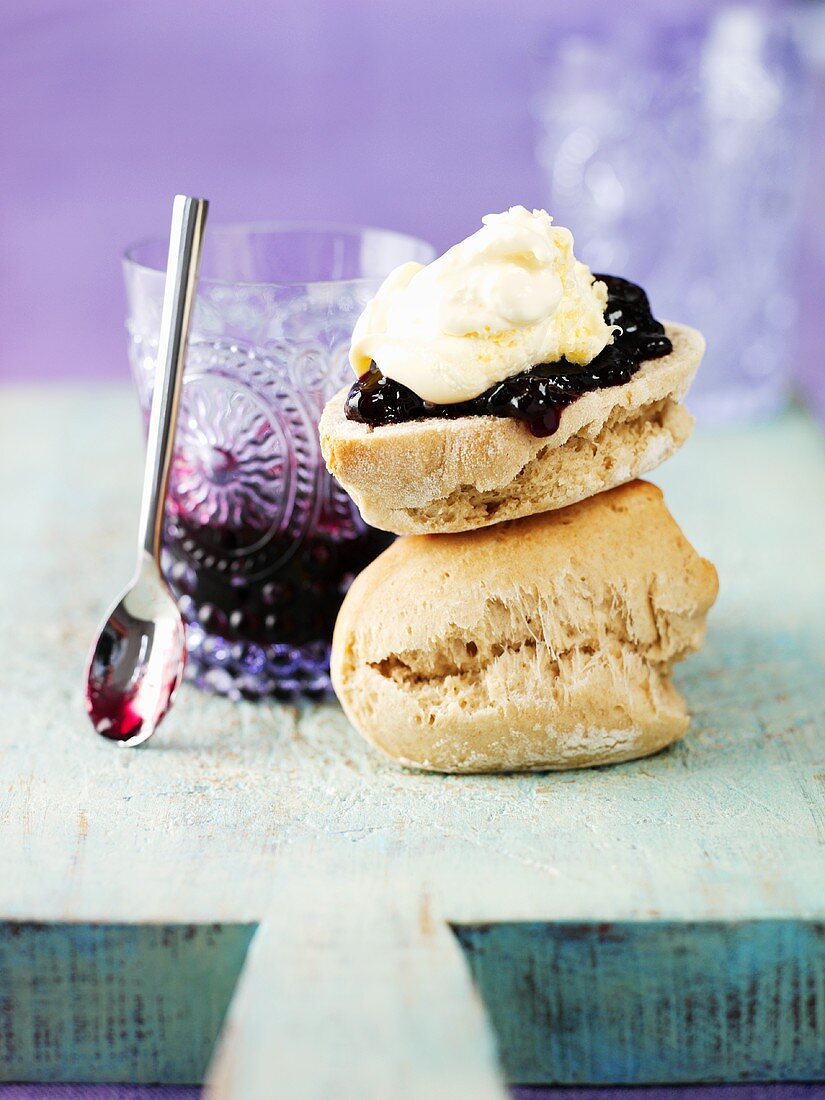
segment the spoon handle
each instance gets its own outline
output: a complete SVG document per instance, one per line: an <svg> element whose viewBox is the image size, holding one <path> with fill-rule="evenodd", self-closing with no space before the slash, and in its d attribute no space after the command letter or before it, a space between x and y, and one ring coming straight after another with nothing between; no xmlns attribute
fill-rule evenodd
<svg viewBox="0 0 825 1100"><path fill-rule="evenodd" d="M159 565L163 515L167 491L191 316L195 296L208 204L206 200L179 195L174 200L153 396L148 434L146 460L139 526L140 545Z"/></svg>

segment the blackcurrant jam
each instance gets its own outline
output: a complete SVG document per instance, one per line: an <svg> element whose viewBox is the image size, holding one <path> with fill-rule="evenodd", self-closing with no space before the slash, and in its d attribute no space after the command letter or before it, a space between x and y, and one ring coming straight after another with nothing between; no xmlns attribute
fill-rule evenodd
<svg viewBox="0 0 825 1100"><path fill-rule="evenodd" d="M490 416L519 419L525 422L534 436L551 436L558 428L562 411L585 392L627 383L644 361L668 355L673 349L662 324L653 317L646 292L634 283L616 276L600 274L593 277L607 284L608 296L604 317L607 323L622 328L609 345L587 365L581 366L564 360L539 364L497 384L472 400L442 406L424 401L408 388L382 375L375 363L352 387L346 399L345 414L347 419L375 426L432 418L453 419L466 416Z"/></svg>
<svg viewBox="0 0 825 1100"><path fill-rule="evenodd" d="M297 547L287 539L273 538L266 543L260 562L251 555L239 560L254 562L255 577L217 567L237 561L237 547L252 545L258 532L236 523L200 525L183 512L167 517L163 568L187 623L188 673L202 687L229 695L253 699L265 695L287 700L298 696L321 697L329 691L329 644L340 603L353 578L392 541L393 536L364 525L355 533L351 524L318 521Z"/></svg>

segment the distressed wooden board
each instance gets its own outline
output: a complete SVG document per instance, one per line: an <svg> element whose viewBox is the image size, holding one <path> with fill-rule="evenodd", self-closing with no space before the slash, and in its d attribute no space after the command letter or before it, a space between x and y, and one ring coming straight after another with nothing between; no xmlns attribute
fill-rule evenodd
<svg viewBox="0 0 825 1100"><path fill-rule="evenodd" d="M686 534L719 566L722 590L705 649L678 673L696 716L690 738L659 757L610 769L521 777L438 777L399 772L362 744L334 705L301 708L228 704L187 690L147 751L122 752L93 738L83 716L80 683L86 647L105 604L129 574L140 457L139 416L125 391L52 392L0 390L0 471L5 515L0 557L0 920L59 924L244 924L268 917L233 1007L214 1075L216 1096L324 1095L329 1082L361 1081L360 1096L379 1095L389 1066L397 1068L395 1096L450 1095L445 1067L497 1095L488 1033L469 985L457 940L444 929L528 922L558 930L562 922L648 926L652 922L695 923L694 946L712 922L780 921L788 927L763 945L753 998L768 1015L737 1044L712 1045L713 1012L697 1011L695 1025L708 1041L678 1039L684 999L655 1018L651 1059L627 1063L621 1080L793 1077L825 1050L825 978L811 925L825 920L825 447L815 428L798 413L752 432L701 434L657 476ZM540 954L541 935L520 929L520 965L538 978L507 993L501 948L485 981L504 997L491 1005L508 1071L555 1081L620 1079L607 1049L628 1036L628 1013L616 1012L609 1028L573 1030L561 1056L543 1010L556 963ZM14 1075L91 1079L104 1054L97 1000L76 987L76 1022ZM163 1014L139 1022L127 1011L119 1024L129 1035L148 1027L165 1060L133 1059L132 1080L186 1080L192 1058ZM26 988L46 954L10 955L16 988ZM170 957L163 1003L186 1010L188 991ZM665 935L641 956L653 975L679 939ZM589 972L570 965L569 998L587 1003ZM796 1029L793 1005L801 974L810 1029ZM502 1015L533 1049L529 1066L500 1022ZM0 1074L7 1076L24 1039L17 1034L13 1051L0 1043ZM597 971L609 956L596 940L589 956ZM12 1017L16 1005L0 992L0 1008ZM726 970L717 977L719 996L727 997Z"/></svg>
<svg viewBox="0 0 825 1100"><path fill-rule="evenodd" d="M770 1081L778 1078L817 1079L825 1067L822 1006L825 989L825 923L780 920L735 922L528 922L462 926L456 929L496 1031L507 1078L532 1084L558 1078L570 1084L598 1081L622 1084L656 1080L665 1065L670 1083L738 1079ZM518 1014L510 1011L513 1004L525 1006Z"/></svg>
<svg viewBox="0 0 825 1100"><path fill-rule="evenodd" d="M219 1049L208 1095L215 1097L267 1097L419 1098L423 1100L450 1100L464 1096L479 1100L504 1100L507 1094L496 1067L494 1041L457 941L438 912L438 893L422 883L401 855L388 861L375 852L359 867L344 847L325 845L321 852L297 850L288 854L276 871L273 903L259 931Z"/></svg>
<svg viewBox="0 0 825 1100"><path fill-rule="evenodd" d="M256 926L252 924L209 925L49 923L7 922L0 925L0 1027L3 1080L74 1080L78 1072L78 1056L83 1056L83 1080L131 1082L140 1079L198 1083L203 1077Z"/></svg>

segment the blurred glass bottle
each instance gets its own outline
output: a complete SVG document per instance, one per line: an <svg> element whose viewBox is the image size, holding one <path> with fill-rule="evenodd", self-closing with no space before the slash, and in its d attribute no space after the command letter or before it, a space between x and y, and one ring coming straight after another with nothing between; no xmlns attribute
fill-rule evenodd
<svg viewBox="0 0 825 1100"><path fill-rule="evenodd" d="M542 57L535 106L540 126L537 154L548 184L547 207L558 221L573 228L578 253L594 270L626 275L648 288L656 315L693 324L705 333L709 350L691 393L691 406L704 421L742 421L774 412L786 399L795 310L793 266L804 165L803 149L808 100L806 73L786 8L735 5L662 11L652 5L645 17L630 21L605 17L556 37L556 45Z"/></svg>

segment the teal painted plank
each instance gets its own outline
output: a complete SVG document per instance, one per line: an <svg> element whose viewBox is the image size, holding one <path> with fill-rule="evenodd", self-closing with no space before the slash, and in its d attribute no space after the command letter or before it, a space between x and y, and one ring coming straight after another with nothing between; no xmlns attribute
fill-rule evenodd
<svg viewBox="0 0 825 1100"><path fill-rule="evenodd" d="M101 925L85 924L44 925L35 923L0 923L0 1081L45 1081L201 1083L256 925Z"/></svg>
<svg viewBox="0 0 825 1100"><path fill-rule="evenodd" d="M733 1081L825 1080L825 923L764 921L730 923L518 923L454 927L498 1038L500 1055L508 1081L523 1084L591 1085Z"/></svg>

